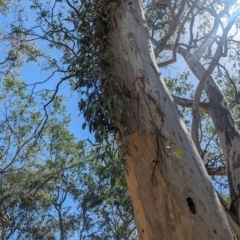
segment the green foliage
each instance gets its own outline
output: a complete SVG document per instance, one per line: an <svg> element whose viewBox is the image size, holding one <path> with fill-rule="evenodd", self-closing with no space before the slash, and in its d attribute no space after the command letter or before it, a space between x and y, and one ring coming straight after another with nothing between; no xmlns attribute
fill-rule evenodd
<svg viewBox="0 0 240 240"><path fill-rule="evenodd" d="M8 78L2 81L1 90L1 119L0 126L1 152L2 160L1 164L0 207L1 214L8 219L8 225L6 229L6 239L75 239L78 234L81 239L137 239L130 197L128 193L122 164L116 153L110 158L108 152L109 144L100 147L87 149L87 145L81 141L77 142L75 138L69 131L70 117L65 114L66 110L62 96L55 97L45 110L38 107L51 100L51 96L41 93L33 98L32 93L28 91L27 85L23 82ZM95 161L101 153L104 161Z"/></svg>
<svg viewBox="0 0 240 240"><path fill-rule="evenodd" d="M3 216L8 216L17 205L21 212L27 205L31 206L35 199L40 199L43 201L48 201L48 194L42 190L45 184L53 184L61 171L66 168L79 164L79 159L81 152L77 150L73 135L68 132L66 123L69 123L69 116L62 113L66 110L63 104L63 98L60 96L53 101L51 106L43 111L39 109L38 104L50 99L45 93L41 96L35 96L35 98L28 92L26 84L15 79L6 78L2 80L0 87L1 91L0 137L1 141L1 183L0 190L1 194L0 201L0 211ZM55 164L53 169L48 166L50 162ZM14 220L10 215L9 224ZM75 153L71 148L75 144ZM65 122L65 128L61 125ZM54 113L61 114L59 117ZM68 148L68 152L64 149Z"/></svg>
<svg viewBox="0 0 240 240"><path fill-rule="evenodd" d="M230 196L226 195L228 196L222 196L224 201L225 201L225 202L228 208L229 206L230 208L231 203L231 199Z"/></svg>
<svg viewBox="0 0 240 240"><path fill-rule="evenodd" d="M27 31L26 29L20 30L31 36L39 36L48 42L49 49L55 49L64 54L60 58L61 64L67 65L67 71L72 75L71 84L72 88L78 91L81 97L79 103L79 109L82 112L86 122L82 125L84 129L87 125L90 132L94 132L96 141L100 143L104 141L107 142L109 137L117 132L120 126L124 125L125 114L127 114L125 107L126 102L120 82L112 71L110 64L111 50L109 40L107 36L108 32L111 27L110 14L110 9L117 6L119 1L104 1L94 4L89 0L79 2L75 1L71 3L67 1L64 11L61 11L62 7L62 3L57 1L51 5L51 3L44 4L42 1L33 0L30 7L37 13L37 22L41 25L40 34L38 30ZM47 20L52 18L51 23ZM46 33L41 35L43 30Z"/></svg>
<svg viewBox="0 0 240 240"><path fill-rule="evenodd" d="M145 0L147 1L143 1L143 5L146 9L146 13L148 25L150 27L151 31L156 33L157 31L159 38L160 38L164 36L168 30L169 25L171 21L171 15L165 1L161 0L155 0L151 1Z"/></svg>
<svg viewBox="0 0 240 240"><path fill-rule="evenodd" d="M20 6L16 22L14 16L9 28L3 29L2 33L6 36L6 50L4 57L0 99L2 103L0 129L1 146L0 151L2 157L0 210L3 216L7 218L6 239L75 239L77 235L81 239L137 239L136 230L130 198L127 190L122 162L118 157L112 137L124 123L123 116L125 100L122 96L121 86L115 75L110 70L108 59L111 53L107 51L109 44L106 36L110 27L109 14L109 7L105 4L96 6L89 1L74 2L72 6L68 1L63 12L62 1L44 2L33 0L30 7L36 12L36 27L29 29L24 28L25 13ZM82 95L78 106L85 116L86 122L83 127L88 126L90 131L95 132L96 140L102 144L87 151L85 142L76 142L74 137L68 130L70 119L65 106L63 97L58 94L58 89L61 83L70 79L71 88L78 91ZM32 89L24 82L18 80L23 66L30 61L43 63L42 69L47 72L64 74L55 92L39 89L39 84L34 84ZM47 50L39 51L39 41L34 39L40 39L47 42ZM97 163L95 159L103 159Z"/></svg>
<svg viewBox="0 0 240 240"><path fill-rule="evenodd" d="M0 10L1 14L6 15L7 11L7 6L8 8L7 4L8 4L6 0L0 0Z"/></svg>

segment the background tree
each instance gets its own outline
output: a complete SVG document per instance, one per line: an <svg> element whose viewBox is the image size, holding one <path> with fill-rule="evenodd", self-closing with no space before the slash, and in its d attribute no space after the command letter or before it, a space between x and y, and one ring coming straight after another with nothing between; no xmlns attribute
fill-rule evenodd
<svg viewBox="0 0 240 240"><path fill-rule="evenodd" d="M25 83L7 78L2 81L1 90L1 151L2 160L1 165L1 196L0 200L1 206L1 239L76 239L76 236L80 239L136 239L135 224L133 218L132 208L124 177L124 173L119 166L119 162L117 157L111 160L105 157L103 162L96 162L96 151L92 148L87 151L87 145L82 141L76 141L75 137L67 129L70 123L70 117L65 114L66 110L61 96L55 97L45 113L44 109L40 109L38 104L43 105L45 101L49 102L49 97L45 94L33 95L28 91ZM113 178L108 172L115 173ZM45 120L47 113L49 117Z"/></svg>

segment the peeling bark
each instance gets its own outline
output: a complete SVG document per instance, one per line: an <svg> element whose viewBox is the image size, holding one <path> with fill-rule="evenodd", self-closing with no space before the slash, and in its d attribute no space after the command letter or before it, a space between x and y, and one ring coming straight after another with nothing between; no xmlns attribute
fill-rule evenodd
<svg viewBox="0 0 240 240"><path fill-rule="evenodd" d="M225 98L217 83L211 74L207 79L205 86L205 90L209 99L209 103L211 115L218 134L226 161L228 179L229 183L230 193L232 201L235 201L234 211L239 220L240 212L240 198L238 198L240 193L240 141L240 135L235 125ZM183 56L189 67L198 79L202 79L206 71L206 70L202 65L197 58L182 48L179 48L179 53Z"/></svg>
<svg viewBox="0 0 240 240"><path fill-rule="evenodd" d="M111 5L111 9L115 27L109 33L109 40L111 44L112 58L108 61L112 63L112 68L123 85L134 87L130 93L128 110L129 114L127 121L128 129L122 131L122 135L132 141L138 150L133 146L129 146L133 157L126 156L127 170L126 177L133 205L139 235L139 239L173 239L184 240L189 239L200 240L214 239L218 240L237 239L240 235L232 229L215 191L208 177L206 170L181 118L174 102L169 92L159 74L143 12L140 0L122 0L115 6ZM177 156L176 151L179 147L185 149L181 157Z"/></svg>

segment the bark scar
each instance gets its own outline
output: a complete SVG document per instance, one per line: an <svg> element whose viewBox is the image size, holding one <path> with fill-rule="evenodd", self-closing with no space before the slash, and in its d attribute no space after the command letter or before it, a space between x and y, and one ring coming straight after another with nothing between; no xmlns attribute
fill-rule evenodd
<svg viewBox="0 0 240 240"><path fill-rule="evenodd" d="M170 196L168 194L167 197L167 203L170 219L171 221L174 220L174 215L172 201Z"/></svg>
<svg viewBox="0 0 240 240"><path fill-rule="evenodd" d="M189 198L186 198L186 200L188 204L189 210L193 213L191 214L196 214L196 208L192 198L191 197L187 197Z"/></svg>
<svg viewBox="0 0 240 240"><path fill-rule="evenodd" d="M143 125L142 110L141 105L139 93L137 94L138 104L138 108L139 122L140 123L139 132L142 137L143 134L143 130L144 132Z"/></svg>

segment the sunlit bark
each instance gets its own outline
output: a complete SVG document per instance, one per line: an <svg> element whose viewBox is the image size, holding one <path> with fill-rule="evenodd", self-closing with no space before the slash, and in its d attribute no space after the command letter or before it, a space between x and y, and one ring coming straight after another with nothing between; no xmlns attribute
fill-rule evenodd
<svg viewBox="0 0 240 240"><path fill-rule="evenodd" d="M199 155L187 131L171 96L159 74L143 12L139 0L125 1L117 1L116 5L111 5L113 27L109 34L109 40L111 45L112 57L109 61L112 67L122 84L132 89L130 93L128 110L130 115L127 120L128 129L122 131L122 136L132 140L137 149L129 145L133 157L126 157L127 167L126 177L133 204L138 231L140 239L177 239L181 240L192 239L216 239L221 240L240 238L237 227L233 230L212 185ZM178 149L184 149L182 153L178 154Z"/></svg>

